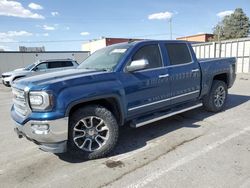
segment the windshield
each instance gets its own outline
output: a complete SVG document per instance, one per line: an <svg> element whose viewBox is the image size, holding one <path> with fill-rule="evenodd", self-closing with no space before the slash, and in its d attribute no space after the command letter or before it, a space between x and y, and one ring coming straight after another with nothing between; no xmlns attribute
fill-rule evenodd
<svg viewBox="0 0 250 188"><path fill-rule="evenodd" d="M116 45L104 48L97 51L90 56L78 66L78 68L85 69L105 70L109 71L113 70L124 55L128 49L131 45L132 44L125 44L123 45Z"/></svg>
<svg viewBox="0 0 250 188"><path fill-rule="evenodd" d="M30 65L28 65L28 66L23 69L25 70L31 70L35 65L35 63L34 63Z"/></svg>

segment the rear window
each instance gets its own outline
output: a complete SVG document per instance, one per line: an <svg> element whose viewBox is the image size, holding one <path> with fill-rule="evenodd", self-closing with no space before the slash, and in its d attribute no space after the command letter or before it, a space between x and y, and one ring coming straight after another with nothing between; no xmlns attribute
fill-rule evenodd
<svg viewBox="0 0 250 188"><path fill-rule="evenodd" d="M49 62L48 67L49 69L56 68L68 67L73 66L72 62L70 61L58 61L56 62Z"/></svg>
<svg viewBox="0 0 250 188"><path fill-rule="evenodd" d="M170 60L170 64L173 65L177 65L189 63L192 61L189 50L187 45L183 43L179 43L173 44L175 43L168 43L170 44L165 44L165 47L168 53L169 58Z"/></svg>
<svg viewBox="0 0 250 188"><path fill-rule="evenodd" d="M64 67L68 67L73 66L73 63L70 61L64 61L66 62L62 62L64 66Z"/></svg>

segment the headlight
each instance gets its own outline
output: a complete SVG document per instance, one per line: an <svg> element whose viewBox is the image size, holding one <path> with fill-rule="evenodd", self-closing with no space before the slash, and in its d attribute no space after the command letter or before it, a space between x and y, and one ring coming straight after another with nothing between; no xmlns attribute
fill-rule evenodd
<svg viewBox="0 0 250 188"><path fill-rule="evenodd" d="M40 91L32 92L32 90L29 94L29 102L32 110L50 110L52 107L53 102L52 97L52 95L44 91Z"/></svg>

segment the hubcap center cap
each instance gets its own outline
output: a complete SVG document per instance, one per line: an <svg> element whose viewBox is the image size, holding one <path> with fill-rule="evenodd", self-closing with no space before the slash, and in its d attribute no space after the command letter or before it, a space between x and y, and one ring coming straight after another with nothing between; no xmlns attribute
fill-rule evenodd
<svg viewBox="0 0 250 188"><path fill-rule="evenodd" d="M93 136L95 134L95 130L93 129L89 129L88 131L88 135Z"/></svg>

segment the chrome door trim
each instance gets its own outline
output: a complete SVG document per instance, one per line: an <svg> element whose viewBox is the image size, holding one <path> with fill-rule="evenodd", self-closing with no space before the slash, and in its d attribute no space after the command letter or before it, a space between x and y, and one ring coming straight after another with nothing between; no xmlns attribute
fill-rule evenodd
<svg viewBox="0 0 250 188"><path fill-rule="evenodd" d="M192 69L191 73L192 72L199 72L201 70L197 68L198 69Z"/></svg>
<svg viewBox="0 0 250 188"><path fill-rule="evenodd" d="M163 74L158 76L160 77L158 78L164 78L169 77L169 74Z"/></svg>
<svg viewBox="0 0 250 188"><path fill-rule="evenodd" d="M201 92L199 91L201 90L197 90L187 93L176 96L161 100L146 104L138 106L131 108L128 109L128 111L130 111L138 109L149 106L160 103L164 102L178 98L193 94Z"/></svg>

